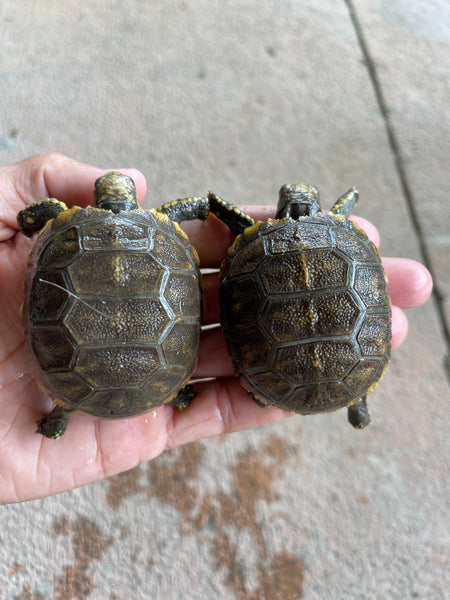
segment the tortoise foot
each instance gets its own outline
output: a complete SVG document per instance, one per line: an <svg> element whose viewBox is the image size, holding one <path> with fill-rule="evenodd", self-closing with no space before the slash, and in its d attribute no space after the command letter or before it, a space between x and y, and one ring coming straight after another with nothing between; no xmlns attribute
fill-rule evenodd
<svg viewBox="0 0 450 600"><path fill-rule="evenodd" d="M50 439L58 439L65 433L72 411L65 409L60 406L56 406L50 414L44 415L41 419L37 421L37 428L36 432Z"/></svg>

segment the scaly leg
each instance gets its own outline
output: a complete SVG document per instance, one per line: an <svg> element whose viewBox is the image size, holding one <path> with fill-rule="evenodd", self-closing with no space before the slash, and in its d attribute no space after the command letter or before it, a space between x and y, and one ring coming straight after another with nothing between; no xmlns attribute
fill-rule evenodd
<svg viewBox="0 0 450 600"><path fill-rule="evenodd" d="M200 219L206 219L209 214L209 204L207 198L199 198L196 197L190 198L179 199L165 204L157 209L157 211L166 214L170 220L179 223L182 221Z"/></svg>
<svg viewBox="0 0 450 600"><path fill-rule="evenodd" d="M208 198L211 212L227 225L235 236L239 235L248 227L254 225L254 220L249 216L244 213L237 207L229 203L210 191L208 194Z"/></svg>
<svg viewBox="0 0 450 600"><path fill-rule="evenodd" d="M53 198L48 198L32 204L19 212L17 216L18 225L21 232L28 237L41 230L49 220L53 219L62 211L67 210L67 206L63 203Z"/></svg>
<svg viewBox="0 0 450 600"><path fill-rule="evenodd" d="M353 186L349 191L344 194L340 196L329 212L335 215L342 215L348 218L348 217L358 201L359 195L357 190Z"/></svg>

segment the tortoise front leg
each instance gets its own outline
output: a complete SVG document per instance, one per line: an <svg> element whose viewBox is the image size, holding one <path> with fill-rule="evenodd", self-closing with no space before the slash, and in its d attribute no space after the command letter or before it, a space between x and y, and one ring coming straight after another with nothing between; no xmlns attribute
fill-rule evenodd
<svg viewBox="0 0 450 600"><path fill-rule="evenodd" d="M51 439L59 439L65 432L71 415L73 411L64 408L58 405L53 409L51 413L42 417L37 423L38 427L35 433L39 433L44 436Z"/></svg>
<svg viewBox="0 0 450 600"><path fill-rule="evenodd" d="M21 232L28 237L41 230L49 220L53 219L62 211L67 210L67 206L63 203L53 198L48 198L32 204L18 213L17 218L18 225Z"/></svg>
<svg viewBox="0 0 450 600"><path fill-rule="evenodd" d="M359 196L358 192L354 186L349 191L339 197L333 207L331 208L330 213L337 215L342 215L348 218L348 217L358 201Z"/></svg>
<svg viewBox="0 0 450 600"><path fill-rule="evenodd" d="M179 223L186 220L205 219L209 216L209 204L207 198L197 197L174 200L174 201L165 204L157 209L158 212L161 212L168 216L170 220Z"/></svg>
<svg viewBox="0 0 450 600"><path fill-rule="evenodd" d="M240 235L246 228L255 224L255 221L251 217L247 215L236 206L226 201L209 190L208 196L210 211L222 221L226 224L235 236Z"/></svg>

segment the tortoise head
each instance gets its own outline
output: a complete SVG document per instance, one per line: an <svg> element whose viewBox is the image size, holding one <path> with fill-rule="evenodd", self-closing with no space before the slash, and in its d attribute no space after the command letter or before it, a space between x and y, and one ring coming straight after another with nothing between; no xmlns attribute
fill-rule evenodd
<svg viewBox="0 0 450 600"><path fill-rule="evenodd" d="M95 181L94 198L94 206L101 209L110 210L114 213L130 210L135 210L139 208L134 181L130 177L118 172L112 171L100 177Z"/></svg>
<svg viewBox="0 0 450 600"><path fill-rule="evenodd" d="M319 193L316 187L300 183L296 184L288 184L282 186L279 192L279 198L276 217L277 219L288 218L297 219L302 216L312 216L318 214L321 210L319 202Z"/></svg>

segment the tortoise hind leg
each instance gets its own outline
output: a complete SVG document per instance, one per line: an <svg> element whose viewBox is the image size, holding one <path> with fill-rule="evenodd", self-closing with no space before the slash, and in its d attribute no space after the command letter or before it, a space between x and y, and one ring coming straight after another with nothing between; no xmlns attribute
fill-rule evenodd
<svg viewBox="0 0 450 600"><path fill-rule="evenodd" d="M190 383L181 389L175 397L169 402L173 407L179 410L183 410L187 407L194 396L193 387Z"/></svg>
<svg viewBox="0 0 450 600"><path fill-rule="evenodd" d="M349 191L339 197L333 207L331 208L330 213L337 215L342 215L347 218L357 203L359 195L357 190L353 186Z"/></svg>
<svg viewBox="0 0 450 600"><path fill-rule="evenodd" d="M364 428L371 423L370 413L368 409L366 399L366 395L348 407L348 420L351 425L355 428L360 429Z"/></svg>
<svg viewBox="0 0 450 600"><path fill-rule="evenodd" d="M42 417L37 423L38 427L36 432L50 439L59 439L65 432L71 415L73 411L64 408L60 406L56 406L51 413Z"/></svg>

